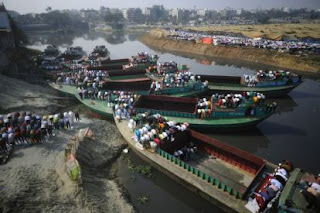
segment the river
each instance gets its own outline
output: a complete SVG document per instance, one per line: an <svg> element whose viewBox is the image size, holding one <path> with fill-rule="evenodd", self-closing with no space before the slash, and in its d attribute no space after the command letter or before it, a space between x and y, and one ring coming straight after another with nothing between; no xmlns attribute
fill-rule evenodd
<svg viewBox="0 0 320 213"><path fill-rule="evenodd" d="M315 76L309 75L305 75L303 83L295 89L286 97L279 99L272 99L278 103L278 109L276 113L258 125L255 129L248 133L218 134L212 134L211 136L231 145L266 159L274 163L278 163L285 159L291 160L295 166L303 168L307 171L318 174L320 171L320 165L318 160L320 147L320 142L319 138L320 132L320 83ZM47 44L55 44L62 50L71 45L83 47L86 52L90 53L96 45L105 45L110 52L111 59L126 58L136 54L138 52L143 51L160 55L159 61L175 61L180 64L186 64L191 67L191 71L198 74L242 76L244 74L251 74L260 67L256 65L241 65L232 61L214 60L200 58L184 57L154 50L141 43L138 39L141 34L135 33L110 32L105 34L63 35L51 35L33 34L29 35L31 43L30 47L41 50L44 50ZM118 160L118 169L119 181L129 193L130 200L139 211L146 212L221 212L221 210L202 199L197 196L162 174L154 170L152 178L147 178L140 175L130 173L123 161ZM149 203L146 205L139 204L136 198L142 195L149 195ZM130 155L134 162L138 164L144 163L132 153ZM268 67L263 67L266 69L272 69Z"/></svg>

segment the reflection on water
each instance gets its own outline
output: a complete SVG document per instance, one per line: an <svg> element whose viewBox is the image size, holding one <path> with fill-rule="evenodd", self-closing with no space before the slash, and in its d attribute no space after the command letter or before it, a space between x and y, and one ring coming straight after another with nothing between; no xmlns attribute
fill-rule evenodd
<svg viewBox="0 0 320 213"><path fill-rule="evenodd" d="M278 103L278 107L277 112L267 119L259 124L256 129L249 133L215 134L211 136L231 145L237 147L266 159L274 163L278 163L284 159L289 159L298 167L304 168L308 172L320 173L320 164L314 159L318 159L320 146L319 139L320 103L320 85L319 81L313 80L308 76L304 74L304 82L292 91L288 96L281 99L271 99ZM153 54L158 54L160 57L159 61L175 61L180 64L186 64L191 67L191 71L198 74L240 76L244 74L252 74L254 70L245 65L239 65L234 60L228 61L221 59L209 59L204 57L198 58L191 55L187 55L181 56L170 53L164 53L158 50L151 49L137 40L139 33L131 34L126 34L119 32L109 32L111 33L76 35L60 35L56 36L48 35L35 35L31 37L33 42L32 47L42 50L45 49L46 45L55 42L62 48L67 44L75 46L82 46L84 50L90 52L97 45L105 45L111 53L110 56L113 59L130 57L140 51L146 51ZM183 190L173 182L167 188L166 184L170 180L161 181L161 173L156 177L160 183L152 181L142 181L141 185L145 184L149 187L156 191L160 190L163 197L159 198L155 196L155 201L158 198L159 205L154 203L150 204L150 208L154 205L160 208L164 200L167 201L164 197L168 196L172 206L178 206L184 211L189 212L197 209L199 213L202 209L195 203L186 199L183 193L178 193ZM138 191L147 189L140 189L140 185L136 186L128 184L128 186ZM164 194L167 190L171 195ZM273 69L264 66L260 68ZM176 192L171 194L170 190ZM179 209L174 209L180 212Z"/></svg>
<svg viewBox="0 0 320 213"><path fill-rule="evenodd" d="M197 195L162 173L154 169L152 171L152 177L148 178L139 174L130 172L124 160L120 158L117 162L119 181L128 191L130 195L130 200L138 210L140 212L152 212L156 213L171 212L192 212L196 213L200 212L207 213L221 213L222 211ZM135 165L148 165L135 155L130 150L128 154L123 154L123 157L129 157ZM140 204L137 198L141 196L148 196L149 200L148 204L144 205Z"/></svg>

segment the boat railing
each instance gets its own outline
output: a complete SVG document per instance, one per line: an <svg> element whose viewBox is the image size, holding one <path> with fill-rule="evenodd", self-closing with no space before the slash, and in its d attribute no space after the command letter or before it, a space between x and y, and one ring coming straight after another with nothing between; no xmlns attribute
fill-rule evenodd
<svg viewBox="0 0 320 213"><path fill-rule="evenodd" d="M220 178L211 176L192 166L178 158L170 154L159 148L156 151L157 155L158 154L162 157L182 168L194 175L205 181L215 187L216 187L221 190L236 198L237 199L242 199L243 197L243 192L240 192L234 189L223 181Z"/></svg>

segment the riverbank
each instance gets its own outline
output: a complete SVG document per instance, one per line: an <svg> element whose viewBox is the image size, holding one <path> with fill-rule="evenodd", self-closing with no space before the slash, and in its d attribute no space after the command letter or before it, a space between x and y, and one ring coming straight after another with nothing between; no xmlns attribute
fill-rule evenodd
<svg viewBox="0 0 320 213"><path fill-rule="evenodd" d="M221 58L232 60L241 60L241 61L265 65L274 67L278 67L284 69L294 70L311 73L320 73L320 57L304 56L299 57L285 53L281 53L273 51L263 49L259 49L244 47L239 47L217 46L210 45L198 43L199 44L186 41L177 41L171 38L167 38L162 31L154 30L147 33L142 36L139 40L149 47L158 49L162 51L166 51L184 54L190 53L194 55L203 56L214 58L216 57Z"/></svg>
<svg viewBox="0 0 320 213"><path fill-rule="evenodd" d="M77 122L74 130L55 131L56 136L50 138L48 142L27 147L16 147L6 165L0 165L0 212L98 212L134 212L134 207L128 201L127 195L115 180L116 170L114 164L126 143L121 137L114 123L85 116L85 112L71 98L58 96L56 91L46 86L46 82L29 73L25 75L21 72L14 78L0 74L0 114L17 111L31 111L41 115L80 109L81 122ZM89 126L93 132L94 139L87 139L81 143L76 156L82 168L82 185L80 186L70 180L65 169L64 152L65 146L71 137L73 137L76 131Z"/></svg>

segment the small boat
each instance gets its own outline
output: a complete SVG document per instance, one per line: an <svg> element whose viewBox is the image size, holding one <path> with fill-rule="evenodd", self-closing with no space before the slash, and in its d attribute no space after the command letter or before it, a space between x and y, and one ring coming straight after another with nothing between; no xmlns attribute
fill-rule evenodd
<svg viewBox="0 0 320 213"><path fill-rule="evenodd" d="M61 53L58 48L54 45L48 45L44 51L42 55L43 60L47 60L51 61L56 59L56 58L60 56Z"/></svg>
<svg viewBox="0 0 320 213"><path fill-rule="evenodd" d="M110 59L109 54L110 56L110 53L106 47L104 46L106 45L99 45L101 46L96 46L93 51L89 56L88 58L91 60L100 61L102 64L105 60L106 61Z"/></svg>
<svg viewBox="0 0 320 213"><path fill-rule="evenodd" d="M302 83L301 76L289 72L279 71L273 71L272 73L260 71L257 71L254 76L244 75L243 77L227 76L221 76L201 75L201 79L208 81L208 85L209 89L213 92L226 93L231 93L248 91L252 91L264 93L268 97L279 97L287 95L289 92Z"/></svg>
<svg viewBox="0 0 320 213"><path fill-rule="evenodd" d="M265 172L272 172L276 166L258 157L187 128L186 125L164 120L164 124L170 125L166 130L157 128L161 124L151 123L144 124L136 129L130 129L132 121L124 120L119 121L114 114L115 122L119 131L127 142L129 146L140 158L144 160L154 168L167 175L176 181L219 207L227 212L236 212L247 213L250 211L245 207L247 196L255 185L255 182L260 180ZM137 134L143 133L139 139ZM146 121L154 120L147 117ZM154 117L158 123L158 118Z"/></svg>
<svg viewBox="0 0 320 213"><path fill-rule="evenodd" d="M81 48L83 47L78 46L76 47L68 47L66 51L62 53L61 58L64 58L66 60L75 60L80 61L84 60L87 55L85 51Z"/></svg>
<svg viewBox="0 0 320 213"><path fill-rule="evenodd" d="M191 128L196 129L199 131L226 131L247 130L255 126L262 121L270 116L274 112L276 105L269 106L262 104L256 104L251 101L247 101L243 98L242 103L234 103L228 107L222 106L221 101L227 99L210 99L212 100L193 98L182 98L166 96L146 95L142 95L133 107L140 113L149 112L152 114L160 114L167 117L170 120L174 120L181 123L188 122ZM234 100L233 96L230 100ZM216 105L220 103L220 106ZM238 100L240 101L237 95Z"/></svg>

